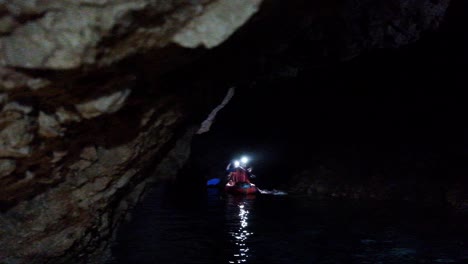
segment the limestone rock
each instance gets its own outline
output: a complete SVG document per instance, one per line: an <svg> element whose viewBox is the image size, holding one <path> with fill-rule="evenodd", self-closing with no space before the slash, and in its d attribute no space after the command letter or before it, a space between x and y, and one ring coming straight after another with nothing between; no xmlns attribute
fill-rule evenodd
<svg viewBox="0 0 468 264"><path fill-rule="evenodd" d="M100 1L69 1L53 0L44 2L35 1L23 2L6 2L5 7L7 15L3 17L0 26L5 35L0 35L0 65L11 67L54 69L69 69L78 68L85 64L109 64L145 48L156 48L168 44L173 34L202 10L208 0L171 0L167 1L155 0L139 0L123 2L118 0ZM106 41L110 39L115 41Z"/></svg>
<svg viewBox="0 0 468 264"><path fill-rule="evenodd" d="M2 67L0 65L0 91L11 91L26 88L26 89L37 90L46 87L51 84L49 80L32 76L22 72L16 71L10 68Z"/></svg>
<svg viewBox="0 0 468 264"><path fill-rule="evenodd" d="M52 163L56 163L60 161L64 157L69 153L66 151L53 151L53 156L50 162Z"/></svg>
<svg viewBox="0 0 468 264"><path fill-rule="evenodd" d="M20 112L24 114L28 114L31 113L32 109L32 107L31 106L23 105L17 102L9 102L3 107L3 111L15 111Z"/></svg>
<svg viewBox="0 0 468 264"><path fill-rule="evenodd" d="M7 101L8 99L8 94L4 93L0 93L0 107L4 105Z"/></svg>
<svg viewBox="0 0 468 264"><path fill-rule="evenodd" d="M32 127L30 121L27 119L19 119L7 124L4 128L0 130L0 157L26 157L31 153L31 149L29 144L33 140L34 136L31 131Z"/></svg>
<svg viewBox="0 0 468 264"><path fill-rule="evenodd" d="M61 124L65 124L73 122L79 122L81 119L79 115L73 112L68 110L63 107L59 107L56 111L56 113L55 113L58 119L58 120Z"/></svg>
<svg viewBox="0 0 468 264"><path fill-rule="evenodd" d="M81 153L79 157L85 160L92 161L94 161L98 159L96 148L93 146L88 146L84 148L83 149Z"/></svg>
<svg viewBox="0 0 468 264"><path fill-rule="evenodd" d="M99 116L103 114L108 114L113 113L119 110L124 104L126 99L130 93L130 88L125 90L121 90L108 95L104 96L82 103L76 105L76 108L78 111L84 118L89 119Z"/></svg>
<svg viewBox="0 0 468 264"><path fill-rule="evenodd" d="M256 13L262 0L239 0L235 1L227 0L220 0L222 1L217 1L207 6L205 12L193 20L185 27L174 36L173 41L184 47L195 48L202 45L209 49L219 45L224 41L249 19L254 13Z"/></svg>
<svg viewBox="0 0 468 264"><path fill-rule="evenodd" d="M61 136L63 135L62 128L61 128L59 123L53 115L49 115L44 113L45 112L40 111L38 119L39 127L39 132L38 130L39 135L45 138L52 138L56 137Z"/></svg>
<svg viewBox="0 0 468 264"><path fill-rule="evenodd" d="M0 159L0 179L11 174L15 169L16 168L16 164L15 160L9 159Z"/></svg>
<svg viewBox="0 0 468 264"><path fill-rule="evenodd" d="M7 34L13 31L13 30L15 26L15 21L10 17L1 17L0 20L0 35Z"/></svg>
<svg viewBox="0 0 468 264"><path fill-rule="evenodd" d="M216 118L217 113L227 105L234 95L235 90L234 86L228 90L228 92L222 102L217 107L212 110L208 116L202 123L199 129L196 133L197 134L201 134L205 133L209 131L211 126L214 122Z"/></svg>

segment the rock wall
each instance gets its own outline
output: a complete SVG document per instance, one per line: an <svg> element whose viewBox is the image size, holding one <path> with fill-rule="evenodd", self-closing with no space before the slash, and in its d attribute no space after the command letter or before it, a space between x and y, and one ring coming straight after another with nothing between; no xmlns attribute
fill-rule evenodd
<svg viewBox="0 0 468 264"><path fill-rule="evenodd" d="M169 54L186 58L182 49L172 45L195 47L201 45L212 47L221 43L250 17L257 9L261 1L163 1L155 0L133 1L104 0L100 1L0 1L0 177L2 184L0 188L0 263L100 263L105 257L105 250L118 224L142 194L148 181L173 177L189 150L189 140L196 130L194 124L223 98L216 92L202 93L200 89L213 89L190 86L182 87L158 79L158 74L180 64L177 60L168 63L165 56ZM207 23L214 17L218 19L216 24Z"/></svg>
<svg viewBox="0 0 468 264"><path fill-rule="evenodd" d="M72 69L88 65L108 65L132 54L164 46L174 42L182 46L193 47L200 45L212 48L224 41L256 11L261 1L257 0L252 1L202 0L191 1L187 0L145 0L129 1L109 0L91 1L87 0L73 1L54 0L50 1L24 1L0 2L0 11L3 15L0 21L0 47L2 47L0 55L0 65L33 69Z"/></svg>

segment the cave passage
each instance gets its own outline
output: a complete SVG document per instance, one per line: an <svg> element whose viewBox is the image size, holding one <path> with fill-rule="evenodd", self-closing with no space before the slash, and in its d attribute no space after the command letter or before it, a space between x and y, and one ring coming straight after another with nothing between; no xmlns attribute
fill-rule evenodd
<svg viewBox="0 0 468 264"><path fill-rule="evenodd" d="M264 58L257 54L261 49L250 48L236 41L230 41L203 59L190 65L182 72L186 79L178 81L180 86L194 84L236 88L235 95L226 107L220 110L209 132L194 136L189 160L174 184L157 185L134 211L134 218L119 231L113 250L113 263L406 263L464 263L468 261L466 246L468 235L466 204L462 202L467 184L466 154L468 126L464 119L467 112L466 97L460 91L464 89L466 64L466 35L459 34L461 16L453 15L438 34L428 34L417 43L395 50L382 49L366 53L346 62L322 64L311 61L307 45L300 42L292 43L284 52ZM249 155L256 178L252 180L260 189L279 189L289 193L284 196L258 194L245 196L226 195L223 191L227 164L242 155ZM216 187L206 187L206 180L218 178L222 184Z"/></svg>
<svg viewBox="0 0 468 264"><path fill-rule="evenodd" d="M341 179L359 183L381 174L392 183L398 184L402 181L413 181L415 185L433 182L443 188L458 181L465 183L463 175L467 173L465 164L467 124L461 121L468 110L465 101L466 97L459 93L463 88L463 74L456 63L446 64L449 59L444 51L440 51L440 45L429 40L398 51L385 50L362 56L352 61L329 67L306 67L291 78L259 78L256 82L237 86L236 94L230 103L220 111L210 132L194 137L188 175L192 180L194 174L206 179L220 177L225 174L224 169L230 161L242 155L251 156L257 182L262 186L270 188L286 187L294 176L306 170L329 170L344 175Z"/></svg>
<svg viewBox="0 0 468 264"><path fill-rule="evenodd" d="M391 185L405 190L395 196L404 196L409 193L416 199L444 203L452 187L467 185L465 159L468 148L466 137L468 127L463 120L467 110L465 90L466 44L468 40L466 33L460 26L466 20L462 13L466 4L455 2L440 31L426 34L416 43L397 49L384 49L367 52L349 61L322 64L312 60L310 53L313 48L300 41L291 41L282 53L272 53L269 48L252 47L236 39L229 41L204 59L189 66L183 73L188 79L180 85L187 85L195 80L206 85L236 87L236 93L230 103L219 112L210 132L195 136L192 145L192 154L185 171L180 176L182 183L186 180L203 185L207 179L225 176L224 168L231 160L244 154L250 156L259 187L272 188L289 188L293 185L301 185L300 174L313 175L326 175L334 181L347 182L347 186L368 184L373 179L379 179L381 185ZM271 52L269 57L261 52Z"/></svg>
<svg viewBox="0 0 468 264"><path fill-rule="evenodd" d="M397 51L380 51L362 56L352 61L329 67L305 67L291 78L260 78L253 82L241 82L232 101L220 111L210 132L194 137L191 157L175 185L157 185L134 211L134 218L120 230L113 251L113 263L413 263L462 263L468 260L466 215L447 206L449 192L455 183L464 182L467 124L461 121L467 110L464 98L453 94L443 87L461 88L461 74L455 65L442 65L447 58L444 53L434 52L434 47L440 47L431 40ZM288 196L255 195L251 196L234 196L223 194L222 189L205 187L206 179L224 178L226 164L241 155L249 155L256 177L253 181L261 188L291 190ZM318 183L307 180L320 177L320 187L309 188ZM428 87L440 87L434 93ZM371 192L362 196L362 190Z"/></svg>

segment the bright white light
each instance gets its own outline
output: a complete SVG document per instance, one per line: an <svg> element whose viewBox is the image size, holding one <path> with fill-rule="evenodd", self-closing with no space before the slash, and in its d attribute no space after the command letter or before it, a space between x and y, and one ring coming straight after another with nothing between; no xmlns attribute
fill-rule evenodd
<svg viewBox="0 0 468 264"><path fill-rule="evenodd" d="M234 165L235 167L239 167L240 166L240 162L238 161L234 161Z"/></svg>
<svg viewBox="0 0 468 264"><path fill-rule="evenodd" d="M244 164L245 164L250 160L248 158L244 156L244 157L241 158L241 162Z"/></svg>

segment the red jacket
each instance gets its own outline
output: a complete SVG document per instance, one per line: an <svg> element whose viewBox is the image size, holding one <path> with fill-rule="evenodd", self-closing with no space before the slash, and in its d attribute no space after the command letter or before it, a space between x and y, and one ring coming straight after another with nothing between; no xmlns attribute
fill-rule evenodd
<svg viewBox="0 0 468 264"><path fill-rule="evenodd" d="M237 183L238 182L245 182L250 183L249 179L249 175L247 171L243 169L239 168L238 168L233 172L231 173L230 180Z"/></svg>

